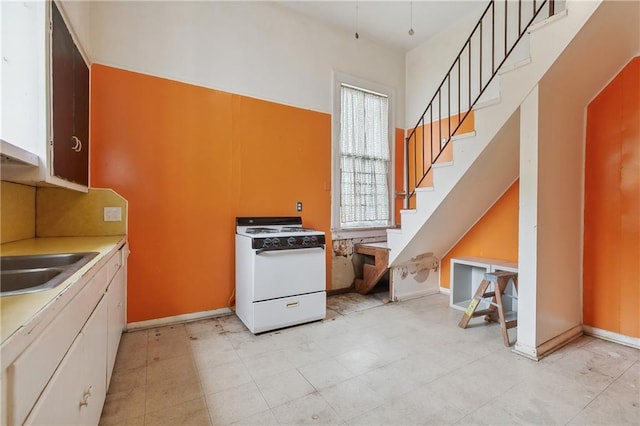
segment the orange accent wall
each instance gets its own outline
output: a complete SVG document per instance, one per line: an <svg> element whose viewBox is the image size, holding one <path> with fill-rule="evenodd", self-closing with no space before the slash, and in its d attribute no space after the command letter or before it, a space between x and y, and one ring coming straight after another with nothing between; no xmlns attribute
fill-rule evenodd
<svg viewBox="0 0 640 426"><path fill-rule="evenodd" d="M415 187L415 180L419 180L424 173L430 166L433 158L438 155L442 138L448 136L449 132L449 125L452 131L458 123L458 115L456 115L419 126L409 140L409 190L413 191ZM454 135L460 135L474 131L475 127L474 111L472 110L464 121ZM452 161L453 152L451 143L449 143L436 162L440 163ZM433 186L433 176L432 171L429 171L424 179L417 187L429 187ZM415 208L415 196L411 200L410 208ZM407 138L410 135L413 129L407 129ZM416 173L416 168L419 176L415 177Z"/></svg>
<svg viewBox="0 0 640 426"><path fill-rule="evenodd" d="M518 262L518 227L519 205L519 181L515 181L511 186L485 214L441 260L440 285L445 288L450 288L450 264L451 258L473 256L505 260L511 262Z"/></svg>
<svg viewBox="0 0 640 426"><path fill-rule="evenodd" d="M129 260L128 321L133 322L225 307L233 291L235 270L234 261L235 216L302 215L304 225L325 231L331 248L331 118L329 114L302 109L95 64L92 68L91 109L91 186L113 188L129 201L129 237L131 252ZM327 253L327 289L331 284L331 249ZM303 213L296 213L296 201L303 202ZM395 133L402 140L402 129Z"/></svg>
<svg viewBox="0 0 640 426"><path fill-rule="evenodd" d="M640 57L635 57L592 102L587 109L585 188L583 284L583 324L628 336L640 337Z"/></svg>

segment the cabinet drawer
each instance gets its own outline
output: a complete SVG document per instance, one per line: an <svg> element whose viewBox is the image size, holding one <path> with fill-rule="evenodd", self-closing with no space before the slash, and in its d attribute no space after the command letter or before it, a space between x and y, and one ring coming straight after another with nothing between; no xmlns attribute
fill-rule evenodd
<svg viewBox="0 0 640 426"><path fill-rule="evenodd" d="M38 397L80 330L102 296L107 286L108 268L102 268L85 286L51 323L17 359L7 370L7 403L8 419L11 424L22 423L35 403Z"/></svg>
<svg viewBox="0 0 640 426"><path fill-rule="evenodd" d="M120 269L123 264L123 253L124 247L115 253L108 261L106 268L108 271L108 275L107 282L111 282Z"/></svg>

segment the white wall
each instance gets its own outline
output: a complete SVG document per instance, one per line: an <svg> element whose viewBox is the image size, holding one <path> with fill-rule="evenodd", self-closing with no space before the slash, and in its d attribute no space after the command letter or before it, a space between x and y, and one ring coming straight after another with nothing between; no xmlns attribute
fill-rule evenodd
<svg viewBox="0 0 640 426"><path fill-rule="evenodd" d="M411 51L407 53L406 90L407 103L405 127L414 127L449 70L485 10L484 7L480 12L461 17L459 21L452 24L448 30L439 34ZM533 17L535 7L541 9L535 22L539 22L548 16L548 6L540 6L540 2L508 0L506 27L505 30L505 1L495 2L493 11L489 8L482 19L482 39L478 28L471 40L471 102L479 96L480 86L478 71L480 67L480 51L482 51L482 86L486 85L494 70L496 70L505 57L504 38L507 32L507 51L517 39L519 33ZM437 102L433 117L434 121L439 119L438 107L442 109L442 118L460 111L466 111L469 104L469 50L466 46L459 64L455 64L450 79L444 84L442 96ZM529 57L528 36L525 35L504 63L504 67L518 62ZM478 102L490 101L500 95L497 75ZM556 10L564 9L564 2L556 2ZM458 105L458 85L460 89L460 105ZM432 118L429 112L426 122ZM451 97L451 108L447 107ZM460 70L460 77L458 80L458 66Z"/></svg>
<svg viewBox="0 0 640 426"><path fill-rule="evenodd" d="M319 25L298 14L271 2L96 2L92 4L91 55L95 62L121 68L313 110L330 113L332 108L332 71L336 70L396 89L396 126L404 125L404 55L361 39L356 41L352 34Z"/></svg>
<svg viewBox="0 0 640 426"><path fill-rule="evenodd" d="M87 63L91 64L92 60L91 49L90 45L92 28L91 23L91 1L63 0L58 0L57 3L62 14L75 42Z"/></svg>
<svg viewBox="0 0 640 426"><path fill-rule="evenodd" d="M469 36L480 15L465 16L459 21L455 23L446 31L437 35L406 54L406 120L404 124L404 128L413 128L440 84L466 40Z"/></svg>
<svg viewBox="0 0 640 426"><path fill-rule="evenodd" d="M582 195L583 190L585 105L571 96L563 96L562 87L544 78L540 84L539 127L538 152L539 158L538 219L537 223L538 243L538 269L537 273L538 287L538 317L537 342L543 343L581 323L582 305L582 214L583 210Z"/></svg>

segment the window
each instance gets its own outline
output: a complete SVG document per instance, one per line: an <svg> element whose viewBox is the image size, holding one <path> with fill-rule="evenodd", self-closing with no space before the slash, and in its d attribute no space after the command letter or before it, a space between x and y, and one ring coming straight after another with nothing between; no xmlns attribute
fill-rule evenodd
<svg viewBox="0 0 640 426"><path fill-rule="evenodd" d="M392 161L390 145L390 95L379 91L337 80L334 116L334 188L333 200L334 229L346 230L388 227L392 225L391 200L391 191Z"/></svg>

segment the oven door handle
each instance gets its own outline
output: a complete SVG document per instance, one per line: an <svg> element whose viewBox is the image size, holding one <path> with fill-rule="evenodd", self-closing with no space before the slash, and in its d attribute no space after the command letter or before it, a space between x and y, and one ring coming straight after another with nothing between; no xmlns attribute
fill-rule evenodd
<svg viewBox="0 0 640 426"><path fill-rule="evenodd" d="M256 255L259 255L265 252L272 251L293 250L307 249L320 248L324 250L325 246L323 245L315 245L311 246L297 247L294 248L285 246L283 247L275 247L261 248L256 250Z"/></svg>

